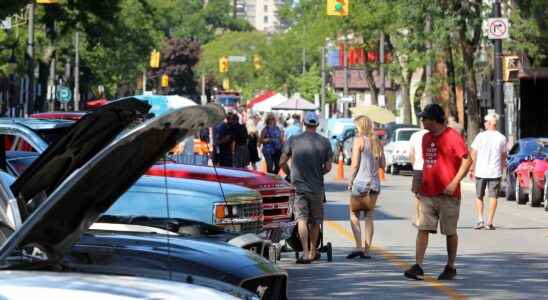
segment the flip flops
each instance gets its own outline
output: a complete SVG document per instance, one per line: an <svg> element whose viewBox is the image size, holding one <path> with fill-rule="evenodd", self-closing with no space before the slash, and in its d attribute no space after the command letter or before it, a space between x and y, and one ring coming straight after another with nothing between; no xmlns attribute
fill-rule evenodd
<svg viewBox="0 0 548 300"><path fill-rule="evenodd" d="M347 255L346 258L349 259L353 259L357 257L361 257L365 254L361 251L353 251Z"/></svg>
<svg viewBox="0 0 548 300"><path fill-rule="evenodd" d="M296 260L296 264L309 264L313 261L311 260L305 259L305 258L301 256L302 257L300 257Z"/></svg>

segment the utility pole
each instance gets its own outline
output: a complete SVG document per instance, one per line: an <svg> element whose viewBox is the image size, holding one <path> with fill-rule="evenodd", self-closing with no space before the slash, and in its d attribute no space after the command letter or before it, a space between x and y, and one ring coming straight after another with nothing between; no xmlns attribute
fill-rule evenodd
<svg viewBox="0 0 548 300"><path fill-rule="evenodd" d="M379 52L380 72L381 84L380 82L378 102L379 106L384 107L386 106L385 95L385 69L384 62L385 64L384 57L385 56L384 41L385 41L384 32L380 32Z"/></svg>
<svg viewBox="0 0 548 300"><path fill-rule="evenodd" d="M80 94L79 89L79 33L80 32L76 31L75 36L75 57L74 78L74 111L79 111Z"/></svg>
<svg viewBox="0 0 548 300"><path fill-rule="evenodd" d="M425 27L425 31L428 36L426 45L427 51L427 61L425 71L426 80L425 97L425 105L433 103L432 94L431 90L432 88L433 62L431 57L432 53L432 43L430 39L430 34L432 31L432 16L428 12Z"/></svg>
<svg viewBox="0 0 548 300"><path fill-rule="evenodd" d="M494 41L495 49L494 47L495 64L494 68L495 72L495 83L494 100L495 112L500 116L500 120L497 123L497 130L505 136L505 119L503 97L503 89L502 66L502 39L495 39ZM494 16L496 18L501 18L501 4L500 0L495 0L493 4Z"/></svg>
<svg viewBox="0 0 548 300"><path fill-rule="evenodd" d="M325 61L326 57L325 52L325 45L323 45L322 44L320 53L321 61L321 83L320 104L320 108L319 106L320 112L321 112L325 114L324 109L326 94L326 84Z"/></svg>
<svg viewBox="0 0 548 300"><path fill-rule="evenodd" d="M205 80L205 66L202 70L201 79L201 104L204 105L208 102L207 101L205 90L205 85L206 87Z"/></svg>
<svg viewBox="0 0 548 300"><path fill-rule="evenodd" d="M343 87L343 95L345 98L348 94L348 56L347 45L348 45L347 41L347 37L346 33L344 37L343 56L343 66L344 70Z"/></svg>
<svg viewBox="0 0 548 300"><path fill-rule="evenodd" d="M25 117L28 113L32 113L32 109L34 104L34 46L33 48L34 40L34 0L28 6L28 31L27 54L27 63L28 71L27 69L28 79L28 85L26 101L23 104L23 114Z"/></svg>

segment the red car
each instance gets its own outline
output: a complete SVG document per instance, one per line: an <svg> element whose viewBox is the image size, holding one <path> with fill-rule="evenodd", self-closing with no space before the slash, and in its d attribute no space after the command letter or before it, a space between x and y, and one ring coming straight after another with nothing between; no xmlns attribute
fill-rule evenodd
<svg viewBox="0 0 548 300"><path fill-rule="evenodd" d="M291 206L295 196L295 188L277 175L243 169L228 168L180 164L172 163L160 164L153 166L146 174L146 175L176 177L212 181L216 181L244 186L258 191L262 195L263 203L264 227L269 228L278 227L279 223L292 221L292 211Z"/></svg>
<svg viewBox="0 0 548 300"><path fill-rule="evenodd" d="M544 159L539 159L527 160L520 163L514 172L516 180L515 188L516 200L517 204L525 204L527 201L532 207L540 206L543 200L544 187L546 178L544 173L548 171L548 157ZM545 203L545 207L548 207L548 204Z"/></svg>

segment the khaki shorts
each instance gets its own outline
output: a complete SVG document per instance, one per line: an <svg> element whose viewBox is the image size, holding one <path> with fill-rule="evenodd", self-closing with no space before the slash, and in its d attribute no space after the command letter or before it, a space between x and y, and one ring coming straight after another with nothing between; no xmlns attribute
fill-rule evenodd
<svg viewBox="0 0 548 300"><path fill-rule="evenodd" d="M372 217L378 196L379 193L371 192L361 196L351 196L350 201L350 208L351 212L357 212L364 211L365 217Z"/></svg>
<svg viewBox="0 0 548 300"><path fill-rule="evenodd" d="M501 178L481 178L477 177L475 178L476 190L476 194L477 198L483 200L485 193L486 187L488 191L488 197L491 198L497 198L499 194L501 185Z"/></svg>
<svg viewBox="0 0 548 300"><path fill-rule="evenodd" d="M460 200L449 196L442 195L434 197L421 196L419 196L420 201L419 216L419 225L418 223L419 230L425 230L433 233L437 233L438 222L439 224L440 230L443 235L450 236L457 233L457 225L459 217L460 207Z"/></svg>
<svg viewBox="0 0 548 300"><path fill-rule="evenodd" d="M294 206L294 211L295 219L298 220L308 219L308 224L315 224L320 225L323 221L323 203L325 198L325 194L305 193L297 193L295 197Z"/></svg>
<svg viewBox="0 0 548 300"><path fill-rule="evenodd" d="M411 191L415 194L421 193L420 192L420 191L422 183L422 175L423 171L419 170L413 170L413 173Z"/></svg>

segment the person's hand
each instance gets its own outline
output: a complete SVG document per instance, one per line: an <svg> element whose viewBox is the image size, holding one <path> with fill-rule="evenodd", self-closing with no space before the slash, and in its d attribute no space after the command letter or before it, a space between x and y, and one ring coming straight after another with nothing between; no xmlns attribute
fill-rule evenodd
<svg viewBox="0 0 548 300"><path fill-rule="evenodd" d="M443 194L450 196L452 196L456 190L458 186L458 182L453 181L452 180L450 184L449 182L449 186L448 184L443 191Z"/></svg>

